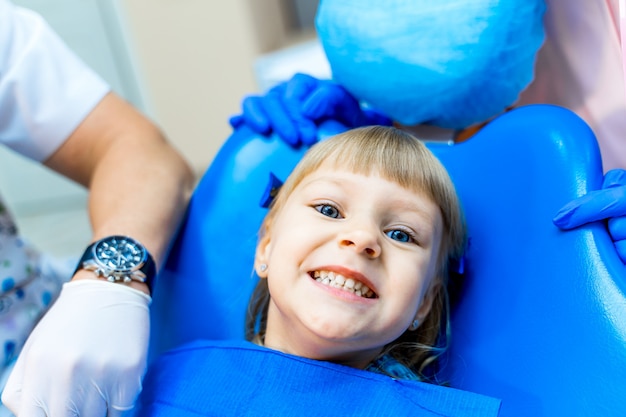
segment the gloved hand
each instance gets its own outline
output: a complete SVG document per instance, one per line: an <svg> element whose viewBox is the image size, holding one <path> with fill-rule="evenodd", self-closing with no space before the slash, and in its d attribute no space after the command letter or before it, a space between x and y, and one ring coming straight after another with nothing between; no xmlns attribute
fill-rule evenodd
<svg viewBox="0 0 626 417"><path fill-rule="evenodd" d="M601 190L591 192L563 206L553 220L554 224L565 231L590 222L608 219L607 225L611 237L615 244L616 249L621 260L626 264L626 170L616 169L606 173Z"/></svg>
<svg viewBox="0 0 626 417"><path fill-rule="evenodd" d="M150 297L132 288L99 280L80 280L64 284L59 298L34 329L24 347L8 380L2 396L3 403L14 413L21 417L42 416L60 417L77 415L94 417L119 416L125 411L131 409L141 388L141 382L145 371L149 333L149 311Z"/></svg>
<svg viewBox="0 0 626 417"><path fill-rule="evenodd" d="M292 146L311 145L317 141L317 124L330 118L344 125L346 129L370 125L391 125L390 119L371 109L362 109L357 100L348 93L343 87L332 81L326 80L319 80L309 75L298 73L289 80L278 85L269 90L265 96L249 96L244 99L242 105L242 114L230 117L230 124L235 129L244 124L256 132L265 135L275 132L286 142Z"/></svg>

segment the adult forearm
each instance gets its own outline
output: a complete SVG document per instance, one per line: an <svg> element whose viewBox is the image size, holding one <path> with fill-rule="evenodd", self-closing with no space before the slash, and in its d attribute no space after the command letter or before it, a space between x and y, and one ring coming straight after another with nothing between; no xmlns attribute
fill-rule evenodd
<svg viewBox="0 0 626 417"><path fill-rule="evenodd" d="M181 220L192 189L194 180L190 168L177 151L167 142L159 129L130 105L111 92L101 101L46 163L51 168L89 188L89 213L93 231L92 240L114 234L129 235L144 244L159 265L162 261L172 237Z"/></svg>
<svg viewBox="0 0 626 417"><path fill-rule="evenodd" d="M142 242L151 253L158 265L162 261L173 234L178 226L183 214L191 192L193 180L187 165L173 149L162 140L137 140L128 137L128 140L118 140L101 159L90 182L89 213L93 228L94 240L108 235L121 234L128 235Z"/></svg>

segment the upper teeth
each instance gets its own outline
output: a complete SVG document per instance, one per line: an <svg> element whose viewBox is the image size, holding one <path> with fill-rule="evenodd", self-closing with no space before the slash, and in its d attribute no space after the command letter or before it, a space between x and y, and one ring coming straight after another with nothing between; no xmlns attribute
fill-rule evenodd
<svg viewBox="0 0 626 417"><path fill-rule="evenodd" d="M338 273L330 271L314 271L313 277L317 282L350 292L366 298L371 298L374 296L374 292L361 282L351 278L347 278Z"/></svg>

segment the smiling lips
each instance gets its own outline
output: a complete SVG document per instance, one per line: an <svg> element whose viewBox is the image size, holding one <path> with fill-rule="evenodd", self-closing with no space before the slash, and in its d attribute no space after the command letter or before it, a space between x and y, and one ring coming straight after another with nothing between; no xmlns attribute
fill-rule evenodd
<svg viewBox="0 0 626 417"><path fill-rule="evenodd" d="M315 271L311 273L313 279L323 284L352 293L365 298L376 298L376 294L364 284L351 278L347 278L338 273L330 271Z"/></svg>

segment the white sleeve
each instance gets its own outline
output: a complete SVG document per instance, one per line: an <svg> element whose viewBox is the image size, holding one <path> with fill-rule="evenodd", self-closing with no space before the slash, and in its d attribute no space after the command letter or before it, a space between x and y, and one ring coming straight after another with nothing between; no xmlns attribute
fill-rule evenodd
<svg viewBox="0 0 626 417"><path fill-rule="evenodd" d="M0 0L0 143L30 158L40 161L45 160L61 145L110 89L106 82L87 66L72 52L39 15L29 10L17 7L5 0Z"/></svg>

